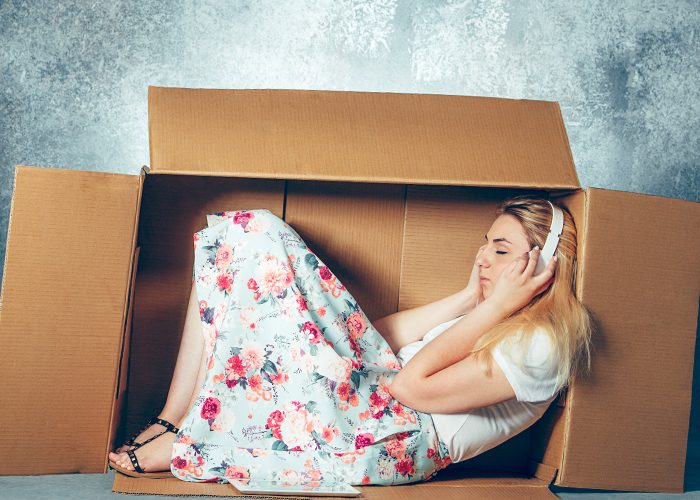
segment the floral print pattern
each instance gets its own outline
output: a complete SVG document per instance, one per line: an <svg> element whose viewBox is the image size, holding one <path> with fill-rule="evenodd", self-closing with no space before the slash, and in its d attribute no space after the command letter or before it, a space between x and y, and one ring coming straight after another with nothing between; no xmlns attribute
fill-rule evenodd
<svg viewBox="0 0 700 500"><path fill-rule="evenodd" d="M289 484L335 479L357 485L389 485L426 480L451 463L446 445L439 440L431 416L403 405L391 397L388 387L401 366L385 339L378 333L344 285L288 224L266 209L221 212L207 215L208 226L194 234L194 262L193 273L207 358L205 379L194 404L185 419L173 445L171 467L174 476L187 481L225 482L227 478L254 478L283 481Z"/></svg>

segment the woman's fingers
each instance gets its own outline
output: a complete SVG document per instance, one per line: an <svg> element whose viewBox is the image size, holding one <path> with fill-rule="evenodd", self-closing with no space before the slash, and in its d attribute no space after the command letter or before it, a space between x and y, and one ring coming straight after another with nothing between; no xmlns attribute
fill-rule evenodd
<svg viewBox="0 0 700 500"><path fill-rule="evenodd" d="M544 292L553 282L553 277L549 279L543 285L538 288L535 294L535 295L539 295L539 294Z"/></svg>
<svg viewBox="0 0 700 500"><path fill-rule="evenodd" d="M521 258L517 258L506 268L509 276L513 274L518 267L519 263L521 262Z"/></svg>
<svg viewBox="0 0 700 500"><path fill-rule="evenodd" d="M526 268L525 270L526 278L528 278L534 273L540 253L540 250L538 246L535 246L529 254L529 257L526 262L527 262Z"/></svg>
<svg viewBox="0 0 700 500"><path fill-rule="evenodd" d="M536 264L536 260L538 255L534 250L524 254L515 260L512 264L511 272L516 272L516 277L523 275L525 272L525 279L527 279L532 273Z"/></svg>

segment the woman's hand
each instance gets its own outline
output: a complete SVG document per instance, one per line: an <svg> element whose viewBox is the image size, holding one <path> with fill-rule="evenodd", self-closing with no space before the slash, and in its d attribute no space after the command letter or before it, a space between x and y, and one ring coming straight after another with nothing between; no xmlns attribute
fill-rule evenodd
<svg viewBox="0 0 700 500"><path fill-rule="evenodd" d="M467 286L461 292L466 296L469 303L468 309L475 307L477 302L483 301L483 294L479 276L480 271L477 262L479 256L486 246L486 244L478 249L471 272L470 278Z"/></svg>
<svg viewBox="0 0 700 500"><path fill-rule="evenodd" d="M550 259L543 271L538 275L533 275L540 253L539 247L534 247L530 254L527 253L516 259L502 272L494 286L493 291L487 301L509 314L519 310L530 302L532 298L546 290L554 280L556 262L554 258Z"/></svg>

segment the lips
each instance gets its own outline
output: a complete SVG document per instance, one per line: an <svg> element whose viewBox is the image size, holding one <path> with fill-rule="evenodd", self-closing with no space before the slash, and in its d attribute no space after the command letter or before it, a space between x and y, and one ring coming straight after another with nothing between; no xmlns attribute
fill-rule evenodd
<svg viewBox="0 0 700 500"><path fill-rule="evenodd" d="M482 276L480 276L480 280L485 281L489 281L488 279Z"/></svg>

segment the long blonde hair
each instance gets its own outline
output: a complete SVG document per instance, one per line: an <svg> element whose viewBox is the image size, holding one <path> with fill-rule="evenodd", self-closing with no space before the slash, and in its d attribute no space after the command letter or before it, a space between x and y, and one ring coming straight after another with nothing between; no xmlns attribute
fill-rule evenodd
<svg viewBox="0 0 700 500"><path fill-rule="evenodd" d="M564 226L555 253L558 260L553 282L546 290L532 299L526 306L515 312L479 338L471 351L479 361L481 369L488 375L491 371L492 349L505 338L512 342L516 337L527 346L536 332L544 332L549 335L559 360L556 392L565 387L580 370L583 362L590 373L590 354L593 323L591 314L575 295L577 233L573 219L567 209L554 203L556 207L561 208L564 216ZM508 214L514 216L521 224L531 248L536 245L543 249L552 219L552 209L546 199L522 195L501 202L496 209L496 215Z"/></svg>

